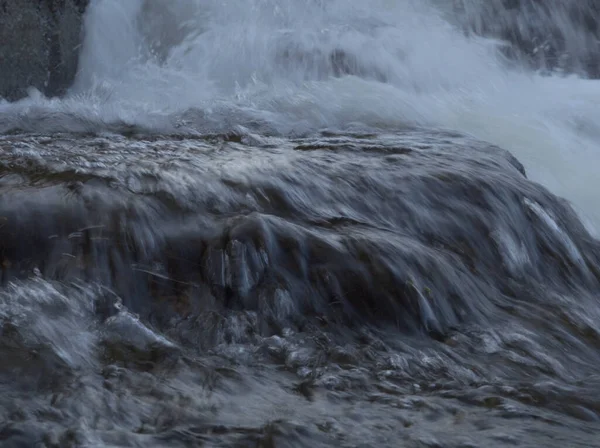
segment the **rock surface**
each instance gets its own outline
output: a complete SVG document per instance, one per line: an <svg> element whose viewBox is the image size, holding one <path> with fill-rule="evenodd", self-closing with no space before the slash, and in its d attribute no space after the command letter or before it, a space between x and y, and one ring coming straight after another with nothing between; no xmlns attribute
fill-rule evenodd
<svg viewBox="0 0 600 448"><path fill-rule="evenodd" d="M536 69L574 73L593 78L600 78L600 28L599 24L600 10L600 2L593 0L455 0L453 4L458 17L466 31L506 42L502 52L511 60L517 60Z"/></svg>
<svg viewBox="0 0 600 448"><path fill-rule="evenodd" d="M28 88L34 87L49 96L56 96L65 92L72 82L77 70L79 48L81 41L82 19L88 0L0 0L0 75L0 97L10 100L16 100L26 95Z"/></svg>

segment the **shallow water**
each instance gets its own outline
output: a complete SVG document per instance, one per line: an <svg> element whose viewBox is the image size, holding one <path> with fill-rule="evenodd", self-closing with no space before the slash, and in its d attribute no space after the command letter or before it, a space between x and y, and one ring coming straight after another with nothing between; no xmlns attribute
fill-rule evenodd
<svg viewBox="0 0 600 448"><path fill-rule="evenodd" d="M596 435L600 427L600 243L596 238L600 215L596 198L600 91L591 60L597 29L583 24L593 5L567 2L549 12L533 0L524 0L520 16L502 2L334 1L138 1L94 0L88 9L79 75L66 98L49 99L36 92L18 102L0 102L0 438L4 447L54 446L348 446L467 447L478 446L599 446ZM519 28L532 41L507 50L491 37L525 38L508 32L525 16L532 28ZM533 32L549 34L543 50L532 53Z"/></svg>

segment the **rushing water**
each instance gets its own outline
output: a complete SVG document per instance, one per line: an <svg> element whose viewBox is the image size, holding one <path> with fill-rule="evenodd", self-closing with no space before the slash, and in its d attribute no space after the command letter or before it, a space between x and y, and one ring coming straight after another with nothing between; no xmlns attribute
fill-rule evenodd
<svg viewBox="0 0 600 448"><path fill-rule="evenodd" d="M593 2L553 1L554 9L538 1L296 0L93 0L87 10L78 77L66 98L48 99L36 92L17 102L0 102L0 268L0 442L7 446L426 446L600 446L600 301L600 204L597 199L600 159L600 84L597 80L598 9Z"/></svg>

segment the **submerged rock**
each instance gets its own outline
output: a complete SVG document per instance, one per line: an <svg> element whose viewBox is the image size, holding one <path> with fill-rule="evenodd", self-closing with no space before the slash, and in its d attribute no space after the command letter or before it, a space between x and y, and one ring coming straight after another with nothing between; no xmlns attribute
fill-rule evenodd
<svg viewBox="0 0 600 448"><path fill-rule="evenodd" d="M79 47L81 42L83 13L89 0L46 0L42 1L22 0L0 0L0 75L0 98L16 100L25 96L29 88L34 87L49 96L62 95L71 84L77 71Z"/></svg>

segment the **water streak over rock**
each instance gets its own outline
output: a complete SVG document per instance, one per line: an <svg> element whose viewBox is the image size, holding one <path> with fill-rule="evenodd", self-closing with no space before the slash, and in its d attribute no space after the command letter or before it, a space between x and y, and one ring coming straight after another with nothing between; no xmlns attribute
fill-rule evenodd
<svg viewBox="0 0 600 448"><path fill-rule="evenodd" d="M600 244L588 234L567 203L527 179L520 163L501 149L454 133L415 130L382 135L326 132L299 139L268 137L247 133L198 137L156 136L7 135L0 138L0 393L0 440L4 446L172 446L218 445L255 446L388 446L401 435L410 446L478 446L511 446L517 439L547 441L546 446L593 446L600 416L598 368L600 340Z"/></svg>

